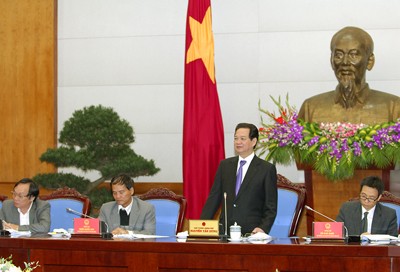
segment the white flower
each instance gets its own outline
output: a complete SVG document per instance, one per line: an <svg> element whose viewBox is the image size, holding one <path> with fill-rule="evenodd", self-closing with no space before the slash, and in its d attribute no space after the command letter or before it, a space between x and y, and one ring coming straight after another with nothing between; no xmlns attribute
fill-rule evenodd
<svg viewBox="0 0 400 272"><path fill-rule="evenodd" d="M12 255L11 255L7 258L0 257L0 271L3 272L29 272L33 270L37 267L39 266L38 262L34 263L35 262L29 263L25 263L25 269L23 270L12 263Z"/></svg>
<svg viewBox="0 0 400 272"><path fill-rule="evenodd" d="M8 261L4 261L4 263L0 264L0 271L11 272L22 272L22 270L18 267L15 266L15 265Z"/></svg>

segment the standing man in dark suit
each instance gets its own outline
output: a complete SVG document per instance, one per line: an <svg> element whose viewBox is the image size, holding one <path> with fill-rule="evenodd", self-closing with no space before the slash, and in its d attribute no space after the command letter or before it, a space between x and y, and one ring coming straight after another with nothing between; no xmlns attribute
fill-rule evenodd
<svg viewBox="0 0 400 272"><path fill-rule="evenodd" d="M0 219L3 220L3 229L11 229L19 231L29 231L32 233L46 233L50 231L50 204L46 201L38 199L39 191L38 185L32 180L28 178L23 178L15 184L12 193L13 199L4 201L1 209L0 210Z"/></svg>
<svg viewBox="0 0 400 272"><path fill-rule="evenodd" d="M360 186L360 201L353 201L345 202L340 209L339 214L336 220L344 223L348 230L348 235L377 234L387 234L398 237L398 223L395 209L384 206L378 202L380 199L384 190L384 185L381 179L376 176L370 176L362 179Z"/></svg>
<svg viewBox="0 0 400 272"><path fill-rule="evenodd" d="M259 232L268 233L272 226L276 216L277 210L277 175L275 166L272 164L255 156L254 150L258 141L258 130L255 125L246 123L240 123L235 127L234 146L237 156L221 161L216 174L215 179L208 198L203 208L201 216L202 219L212 219L218 209L222 204L222 211L225 211L224 202L224 193L226 193L227 227L228 231L230 226L236 223L242 227L242 233L255 233ZM225 229L225 214L221 211L220 222ZM239 184L235 185L238 177Z"/></svg>

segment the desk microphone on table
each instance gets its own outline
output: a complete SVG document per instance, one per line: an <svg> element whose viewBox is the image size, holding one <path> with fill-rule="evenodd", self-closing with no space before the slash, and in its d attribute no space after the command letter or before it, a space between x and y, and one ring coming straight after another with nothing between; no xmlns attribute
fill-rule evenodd
<svg viewBox="0 0 400 272"><path fill-rule="evenodd" d="M319 212L312 208L307 205L305 205L305 207L306 209L311 211L329 220L333 222L337 222L337 221ZM343 222L343 226L345 230L345 235L346 243L349 239L348 230L346 226L345 226Z"/></svg>
<svg viewBox="0 0 400 272"><path fill-rule="evenodd" d="M106 239L110 239L112 236L112 235L109 231L109 227L107 223L104 221L100 221L101 226L102 238ZM77 211L70 208L66 208L66 210L67 212L82 216L83 217L93 219L98 219ZM105 229L105 231L103 230ZM104 227L105 225L105 228Z"/></svg>
<svg viewBox="0 0 400 272"><path fill-rule="evenodd" d="M228 236L227 233L227 203L226 198L227 200L227 194L228 193L224 192L224 222L225 220L224 225L224 234L221 234L220 236L220 240L223 241L227 241Z"/></svg>

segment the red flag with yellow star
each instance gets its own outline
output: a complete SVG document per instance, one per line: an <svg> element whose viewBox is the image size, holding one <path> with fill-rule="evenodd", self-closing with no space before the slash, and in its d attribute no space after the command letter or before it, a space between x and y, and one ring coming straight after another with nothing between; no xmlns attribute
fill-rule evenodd
<svg viewBox="0 0 400 272"><path fill-rule="evenodd" d="M224 145L224 133L215 77L214 58L214 43L211 20L211 9L210 0L189 0L187 17L186 32L185 76L184 83L184 116L183 139L183 184L184 194L188 202L187 209L187 219L198 219L209 192L213 183L214 177L220 161L225 158Z"/></svg>

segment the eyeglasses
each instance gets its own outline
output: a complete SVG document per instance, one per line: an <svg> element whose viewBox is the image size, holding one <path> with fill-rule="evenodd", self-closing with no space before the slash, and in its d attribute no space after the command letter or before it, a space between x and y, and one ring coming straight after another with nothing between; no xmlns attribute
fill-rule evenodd
<svg viewBox="0 0 400 272"><path fill-rule="evenodd" d="M26 197L29 197L29 195L26 195L18 194L14 191L11 191L12 197L15 198L22 199Z"/></svg>
<svg viewBox="0 0 400 272"><path fill-rule="evenodd" d="M364 194L360 194L360 199L361 199L368 202L375 202L379 197L379 196L375 198L371 197L368 197Z"/></svg>

